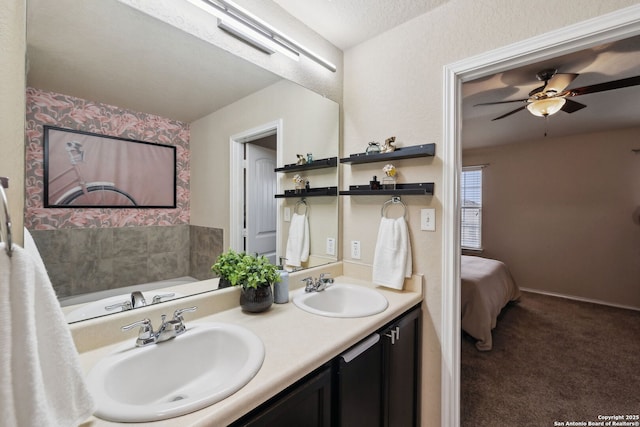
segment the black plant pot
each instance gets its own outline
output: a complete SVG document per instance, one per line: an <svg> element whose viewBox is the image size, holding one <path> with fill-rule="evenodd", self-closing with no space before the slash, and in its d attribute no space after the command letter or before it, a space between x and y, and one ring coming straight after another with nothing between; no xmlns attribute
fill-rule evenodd
<svg viewBox="0 0 640 427"><path fill-rule="evenodd" d="M224 278L220 277L218 287L220 289L224 288L229 287L231 286L231 282L226 278Z"/></svg>
<svg viewBox="0 0 640 427"><path fill-rule="evenodd" d="M240 301L240 305L243 311L247 312L256 313L267 310L272 304L274 299L272 289L270 285L254 288L241 288Z"/></svg>

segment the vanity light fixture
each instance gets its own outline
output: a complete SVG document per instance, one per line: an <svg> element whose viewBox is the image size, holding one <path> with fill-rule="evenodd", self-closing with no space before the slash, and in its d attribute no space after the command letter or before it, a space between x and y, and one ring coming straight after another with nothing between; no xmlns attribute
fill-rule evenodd
<svg viewBox="0 0 640 427"><path fill-rule="evenodd" d="M554 114L560 111L566 102L566 99L562 97L551 97L553 98L548 98L536 100L528 104L526 108L534 115L540 117L546 117Z"/></svg>
<svg viewBox="0 0 640 427"><path fill-rule="evenodd" d="M218 19L218 23L217 26L221 29L249 44L255 48L265 53L270 55L276 52L281 53L294 60L299 62L299 53L284 46L276 43L263 34L258 32L250 27L243 24L235 20L227 18L228 19Z"/></svg>
<svg viewBox="0 0 640 427"><path fill-rule="evenodd" d="M194 5L218 18L218 27L265 53L270 54L277 52L282 53L294 60L298 60L300 55L303 55L333 72L337 69L335 65L311 51L249 12L229 0L186 0Z"/></svg>

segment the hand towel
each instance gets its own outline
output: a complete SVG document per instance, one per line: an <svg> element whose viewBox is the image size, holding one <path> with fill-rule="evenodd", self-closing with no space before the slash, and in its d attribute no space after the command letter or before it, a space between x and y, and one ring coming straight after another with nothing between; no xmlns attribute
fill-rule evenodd
<svg viewBox="0 0 640 427"><path fill-rule="evenodd" d="M404 217L395 218L389 218L383 217L380 223L374 255L372 279L374 284L380 285L400 290L403 290L404 278L410 278L412 273L412 264L411 249L407 225Z"/></svg>
<svg viewBox="0 0 640 427"><path fill-rule="evenodd" d="M35 427L46 426L73 427L85 421L94 411L94 402L88 391L75 346L56 296L41 259L34 259L21 247L14 245L12 258L8 256L0 244L0 349L0 378L0 411L3 426Z"/></svg>
<svg viewBox="0 0 640 427"><path fill-rule="evenodd" d="M28 254L35 260L44 264L42 260L41 255L35 242L32 235L25 226L23 230L24 236L24 243L23 247Z"/></svg>
<svg viewBox="0 0 640 427"><path fill-rule="evenodd" d="M295 267L300 267L302 262L307 262L309 255L309 225L307 215L294 213L291 219L291 221L286 249L286 264Z"/></svg>

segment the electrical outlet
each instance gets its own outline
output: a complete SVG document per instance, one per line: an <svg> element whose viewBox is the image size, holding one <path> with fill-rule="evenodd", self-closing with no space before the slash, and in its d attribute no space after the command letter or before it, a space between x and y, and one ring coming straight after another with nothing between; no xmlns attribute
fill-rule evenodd
<svg viewBox="0 0 640 427"><path fill-rule="evenodd" d="M284 221L286 222L290 222L291 218L291 208L289 207L284 207L284 212L283 217L284 215Z"/></svg>
<svg viewBox="0 0 640 427"><path fill-rule="evenodd" d="M360 241L351 241L351 258L354 259L361 259L361 250Z"/></svg>
<svg viewBox="0 0 640 427"><path fill-rule="evenodd" d="M421 230L426 231L435 231L435 209L432 208L428 209L421 209Z"/></svg>
<svg viewBox="0 0 640 427"><path fill-rule="evenodd" d="M326 254L329 255L335 255L335 240L336 239L328 237L326 241Z"/></svg>

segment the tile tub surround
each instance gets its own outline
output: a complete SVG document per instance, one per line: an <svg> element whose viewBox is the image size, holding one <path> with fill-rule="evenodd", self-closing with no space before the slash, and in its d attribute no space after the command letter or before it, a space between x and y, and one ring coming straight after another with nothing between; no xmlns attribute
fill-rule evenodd
<svg viewBox="0 0 640 427"><path fill-rule="evenodd" d="M239 289L230 288L171 303L177 308L198 304L198 312L185 314L185 323L207 321L237 324L246 327L258 335L265 345L266 353L264 362L256 377L236 393L224 400L201 410L177 418L145 424L150 425L166 426L227 425L344 351L407 310L422 301L422 276L414 276L413 285L403 292L376 287L390 301L387 310L374 316L352 319L324 318L300 310L291 303L273 306L270 310L259 315L244 314L237 305ZM83 369L87 372L100 358L126 342L134 343L137 331L124 334L119 330L121 325L141 318L140 313L126 313L121 316L110 316L101 322L95 319L71 328L75 340L81 351L80 358ZM174 309L166 303L161 309L149 307L142 317L158 318L161 313L167 313ZM81 427L97 427L122 425L93 417ZM292 274L292 283L296 283L306 274L316 275L328 269L320 267L306 272ZM370 282L346 277L351 282L365 286L373 286ZM101 337L107 338L103 347L95 340ZM82 352L84 342L92 342L92 346ZM104 334L96 334L96 327L105 330ZM119 341L115 342L110 337L118 337ZM337 273L334 277L341 279Z"/></svg>
<svg viewBox="0 0 640 427"><path fill-rule="evenodd" d="M30 230L42 256L57 294L59 298L184 276L191 276L201 280L211 278L207 271L222 251L222 230L198 227L192 232L189 225L170 226L126 227L110 228L81 228L50 230Z"/></svg>

